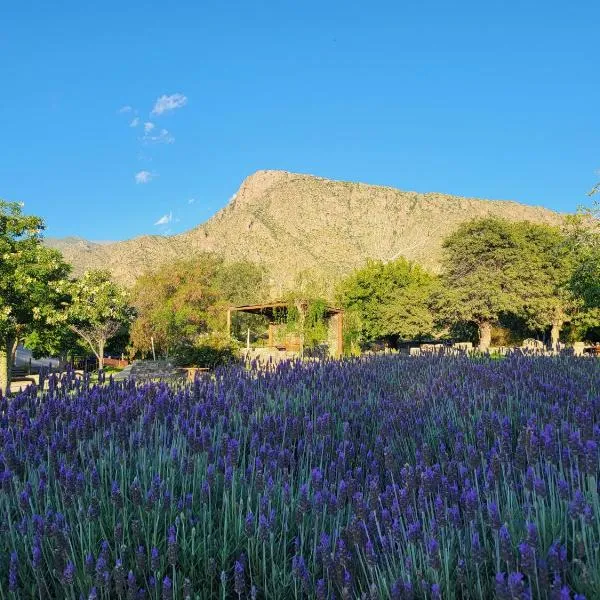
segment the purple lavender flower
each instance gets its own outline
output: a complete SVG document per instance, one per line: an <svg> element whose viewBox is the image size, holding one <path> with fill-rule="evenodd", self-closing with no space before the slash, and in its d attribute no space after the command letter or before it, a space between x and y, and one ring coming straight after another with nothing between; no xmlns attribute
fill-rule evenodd
<svg viewBox="0 0 600 600"><path fill-rule="evenodd" d="M173 600L173 594L172 583L169 577L165 576L162 583L162 600Z"/></svg>
<svg viewBox="0 0 600 600"><path fill-rule="evenodd" d="M32 549L32 558L31 565L35 572L41 567L42 559L42 551L39 543L35 543Z"/></svg>
<svg viewBox="0 0 600 600"><path fill-rule="evenodd" d="M569 513L572 519L575 519L583 515L586 504L584 496L581 490L576 490L574 494L573 499L569 505Z"/></svg>
<svg viewBox="0 0 600 600"><path fill-rule="evenodd" d="M500 572L495 575L495 588L496 598L499 600L511 600L511 594L509 590L507 582L505 573Z"/></svg>
<svg viewBox="0 0 600 600"><path fill-rule="evenodd" d="M538 532L537 527L534 523L530 522L526 524L527 534L527 542L534 547L537 546L538 540Z"/></svg>
<svg viewBox="0 0 600 600"><path fill-rule="evenodd" d="M134 573L130 570L127 576L127 600L135 600L137 592L137 582Z"/></svg>
<svg viewBox="0 0 600 600"><path fill-rule="evenodd" d="M508 577L508 587L512 598L517 599L522 598L525 592L526 587L523 574L519 572L511 572Z"/></svg>
<svg viewBox="0 0 600 600"><path fill-rule="evenodd" d="M176 531L175 527L171 526L168 531L168 549L167 547L168 563L169 565L174 566L177 564L178 552L178 548Z"/></svg>
<svg viewBox="0 0 600 600"><path fill-rule="evenodd" d="M121 559L117 559L115 566L113 570L113 578L116 591L118 595L122 595L124 591L125 587L125 578L123 565Z"/></svg>
<svg viewBox="0 0 600 600"><path fill-rule="evenodd" d="M72 586L74 582L75 569L74 565L72 561L68 561L62 575L63 581L66 586Z"/></svg>
<svg viewBox="0 0 600 600"><path fill-rule="evenodd" d="M471 555L474 562L478 565L484 560L484 551L481 545L478 532L474 532L471 537Z"/></svg>
<svg viewBox="0 0 600 600"><path fill-rule="evenodd" d="M536 568L535 551L533 547L527 542L523 542L519 544L520 559L520 563L522 568L525 573L529 574L533 574Z"/></svg>
<svg viewBox="0 0 600 600"><path fill-rule="evenodd" d="M136 476L129 488L130 496L132 503L136 506L141 506L143 501L141 486L139 481Z"/></svg>
<svg viewBox="0 0 600 600"><path fill-rule="evenodd" d="M239 560L235 562L234 571L234 591L240 598L244 592L245 586L244 565Z"/></svg>
<svg viewBox="0 0 600 600"><path fill-rule="evenodd" d="M90 576L94 574L95 570L95 561L93 556L90 552L85 556L84 567L86 574L90 575Z"/></svg>
<svg viewBox="0 0 600 600"><path fill-rule="evenodd" d="M435 570L441 569L441 564L439 543L432 537L427 543L427 549L428 561L431 567Z"/></svg>
<svg viewBox="0 0 600 600"><path fill-rule="evenodd" d="M493 529L498 530L501 528L502 524L499 510L496 502L490 502L488 505L488 513L490 521L490 524Z"/></svg>
<svg viewBox="0 0 600 600"><path fill-rule="evenodd" d="M247 536L251 538L254 533L254 516L252 512L253 511L248 511L248 512L245 518L244 528Z"/></svg>
<svg viewBox="0 0 600 600"><path fill-rule="evenodd" d="M499 535L500 555L502 560L507 563L511 561L513 554L513 548L510 533L504 524L499 531Z"/></svg>
<svg viewBox="0 0 600 600"><path fill-rule="evenodd" d="M116 508L123 508L123 496L119 487L119 483L117 481L113 481L111 486L110 495L112 502Z"/></svg>
<svg viewBox="0 0 600 600"><path fill-rule="evenodd" d="M151 550L151 569L154 573L155 572L159 571L160 567L160 555L158 550L155 546Z"/></svg>
<svg viewBox="0 0 600 600"><path fill-rule="evenodd" d="M8 581L9 585L9 591L16 592L18 583L18 557L17 553L13 551L10 556L9 571Z"/></svg>

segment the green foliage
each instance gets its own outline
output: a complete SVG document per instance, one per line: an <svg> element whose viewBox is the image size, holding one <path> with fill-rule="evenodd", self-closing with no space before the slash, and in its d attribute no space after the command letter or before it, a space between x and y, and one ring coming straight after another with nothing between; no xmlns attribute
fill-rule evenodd
<svg viewBox="0 0 600 600"><path fill-rule="evenodd" d="M0 385L2 389L9 384L12 355L19 340L36 331L42 332L54 326L60 319L61 310L68 298L66 292L67 282L70 266L64 262L59 252L49 249L42 245L43 220L38 217L24 215L20 204L0 200Z"/></svg>
<svg viewBox="0 0 600 600"><path fill-rule="evenodd" d="M288 292L286 297L287 309L275 312L275 323L286 325L283 330L285 336L297 336L301 341L302 350L313 349L327 341L328 335L328 318L327 313L328 303L323 297L306 297L303 292Z"/></svg>
<svg viewBox="0 0 600 600"><path fill-rule="evenodd" d="M174 356L176 365L187 367L200 367L213 368L233 363L237 360L238 345L226 336L218 334L208 334L210 335L199 336L194 343L185 343L175 349Z"/></svg>
<svg viewBox="0 0 600 600"><path fill-rule="evenodd" d="M326 301L322 298L317 298L307 303L304 325L304 338L303 343L306 348L313 348L326 341L328 334L328 326L326 314L328 306Z"/></svg>
<svg viewBox="0 0 600 600"><path fill-rule="evenodd" d="M512 223L497 218L485 218L471 221L463 224L451 235L445 241L443 245L445 252L444 260L443 287L438 297L438 304L442 318L451 323L462 321L471 322L476 324L487 323L496 324L500 315L504 312L518 312L521 308L526 286L520 277L523 247Z"/></svg>
<svg viewBox="0 0 600 600"><path fill-rule="evenodd" d="M526 283L526 287L521 314L526 324L530 329L543 332L551 326L551 342L553 346L558 343L560 333L564 324L569 322L583 310L583 302L573 291L571 283L578 257L578 251L570 242L565 233L554 227L524 222L515 224L516 233L522 236L522 265L520 269L520 278Z"/></svg>
<svg viewBox="0 0 600 600"><path fill-rule="evenodd" d="M24 344L32 353L34 358L40 358L49 356L66 358L85 355L89 354L90 350L87 343L70 329L66 327L65 328L62 323L52 328L34 330L25 336L24 340Z"/></svg>
<svg viewBox="0 0 600 600"><path fill-rule="evenodd" d="M65 313L66 321L70 329L83 339L87 343L98 359L100 368L103 367L104 350L108 341L131 322L134 312L130 304L127 291L113 282L108 271L93 270L87 272L79 279L73 281L70 285L70 304Z"/></svg>
<svg viewBox="0 0 600 600"><path fill-rule="evenodd" d="M178 347L192 345L199 335L214 331L224 332L226 325L226 308L232 304L239 304L259 301L263 293L263 270L250 262L225 263L223 259L213 254L207 253L193 259L167 265L138 279L133 291L133 300L137 313L131 332L132 353L149 353L151 349L151 339L153 337L156 351L160 354L169 356Z"/></svg>
<svg viewBox="0 0 600 600"><path fill-rule="evenodd" d="M578 249L578 259L570 283L574 293L580 296L587 307L594 308L600 308L600 203L596 202L590 207L581 209L578 214L570 219L568 233L570 241Z"/></svg>
<svg viewBox="0 0 600 600"><path fill-rule="evenodd" d="M367 343L379 338L390 337L406 340L429 336L433 332L434 324L433 315L429 305L431 296L437 285L436 278L425 271L419 266L402 257L387 263L380 261L368 261L365 266L346 277L338 287L338 300L346 311L346 328L347 343Z"/></svg>
<svg viewBox="0 0 600 600"><path fill-rule="evenodd" d="M500 325L502 320L521 320L523 329L545 332L551 326L552 342L556 344L562 326L582 313L583 303L575 293L571 283L585 244L574 243L575 236L551 226L526 222L513 223L495 218L488 218L465 223L445 241L444 286L438 297L440 316L446 323L471 322L480 327L480 345L485 334L491 335L491 327ZM580 224L572 220L567 224L571 228ZM584 230L578 227L578 236Z"/></svg>

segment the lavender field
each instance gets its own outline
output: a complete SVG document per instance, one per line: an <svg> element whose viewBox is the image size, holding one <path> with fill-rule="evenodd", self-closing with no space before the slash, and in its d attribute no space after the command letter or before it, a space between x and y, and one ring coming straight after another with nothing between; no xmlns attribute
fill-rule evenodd
<svg viewBox="0 0 600 600"><path fill-rule="evenodd" d="M391 598L395 600L415 598L600 598L600 505L598 495L600 424L600 363L590 358L510 358L505 360L382 356L337 362L283 365L270 373L231 369L218 372L216 378L180 387L152 384L76 382L71 374L49 381L49 390L41 393L33 387L0 403L0 598L164 599L203 598Z"/></svg>

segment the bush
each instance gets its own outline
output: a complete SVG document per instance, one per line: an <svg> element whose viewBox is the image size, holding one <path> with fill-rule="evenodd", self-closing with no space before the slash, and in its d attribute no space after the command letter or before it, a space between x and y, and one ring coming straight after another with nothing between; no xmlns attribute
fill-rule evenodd
<svg viewBox="0 0 600 600"><path fill-rule="evenodd" d="M213 368L235 362L238 358L238 347L233 341L226 337L214 334L198 337L194 344L190 343L178 347L174 353L174 361L176 365L183 367L194 367Z"/></svg>

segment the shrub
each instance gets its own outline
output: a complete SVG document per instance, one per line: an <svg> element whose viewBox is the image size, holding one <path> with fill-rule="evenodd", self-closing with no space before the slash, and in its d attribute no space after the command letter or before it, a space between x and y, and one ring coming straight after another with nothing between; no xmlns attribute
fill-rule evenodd
<svg viewBox="0 0 600 600"><path fill-rule="evenodd" d="M235 362L238 357L238 348L237 344L225 336L216 334L208 334L210 335L201 336L196 339L195 343L190 343L179 346L174 353L174 361L178 366L187 367L198 367L213 368Z"/></svg>

